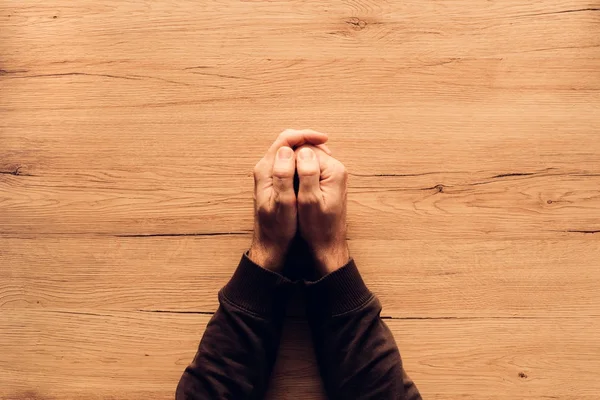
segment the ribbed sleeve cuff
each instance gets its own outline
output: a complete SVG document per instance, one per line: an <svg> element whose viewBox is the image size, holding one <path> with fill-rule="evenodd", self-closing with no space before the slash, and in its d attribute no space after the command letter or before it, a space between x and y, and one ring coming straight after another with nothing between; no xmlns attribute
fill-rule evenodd
<svg viewBox="0 0 600 400"><path fill-rule="evenodd" d="M220 295L224 297L229 302L244 310L263 317L271 317L276 316L285 312L285 306L291 282L283 276L269 270L263 268L253 262L244 253L234 274L230 280L221 291Z"/></svg>
<svg viewBox="0 0 600 400"><path fill-rule="evenodd" d="M330 317L346 313L361 307L371 299L373 295L369 290L362 279L353 259L350 259L346 265L315 282L307 282L306 286L307 306L307 311L310 315L320 317Z"/></svg>

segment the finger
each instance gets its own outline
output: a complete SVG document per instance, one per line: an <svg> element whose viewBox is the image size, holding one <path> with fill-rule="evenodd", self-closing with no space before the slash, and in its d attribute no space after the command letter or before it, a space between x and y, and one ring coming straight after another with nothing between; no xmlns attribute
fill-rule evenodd
<svg viewBox="0 0 600 400"><path fill-rule="evenodd" d="M322 198L320 186L320 175L321 171L318 157L315 151L309 146L304 146L297 150L296 165L299 180L298 199L299 204L308 205L319 203Z"/></svg>
<svg viewBox="0 0 600 400"><path fill-rule="evenodd" d="M294 152L290 147L282 146L276 153L275 159L272 172L273 176L273 190L274 192L273 201L278 204L285 207L292 206L295 204L295 194L293 185L293 181L295 172L295 161Z"/></svg>
<svg viewBox="0 0 600 400"><path fill-rule="evenodd" d="M255 189L255 191L267 183L272 176L273 163L269 164L263 157L255 166L253 170Z"/></svg>
<svg viewBox="0 0 600 400"><path fill-rule="evenodd" d="M331 156L332 154L332 152L326 144L321 144L316 146L317 147L321 149L327 153L327 154Z"/></svg>
<svg viewBox="0 0 600 400"><path fill-rule="evenodd" d="M256 165L253 170L254 174L255 185L258 186L262 183L270 182L272 175L272 169L274 162L275 156L273 153L283 146L290 147L299 146L304 143L315 143L327 141L327 135L323 133L308 129L299 130L288 129L281 133L275 142L271 146L268 152ZM331 154L331 152L327 146L323 143L316 145L320 148L323 149L326 154Z"/></svg>
<svg viewBox="0 0 600 400"><path fill-rule="evenodd" d="M311 148L315 153L319 162L320 178L321 183L329 183L327 184L335 183L337 185L346 185L347 173L345 167L341 162L328 154L318 147L309 145L305 145L296 150L297 155L300 148L301 149L307 147Z"/></svg>
<svg viewBox="0 0 600 400"><path fill-rule="evenodd" d="M321 174L326 170L328 165L332 163L335 159L329 154L319 146L313 146L306 144L301 146L295 150L296 158L300 157L299 156L299 152L303 149L308 148L315 153L319 168Z"/></svg>
<svg viewBox="0 0 600 400"><path fill-rule="evenodd" d="M278 149L283 146L294 148L306 143L317 145L323 144L328 140L328 136L324 133L306 129L304 130L293 130L289 129L281 133L269 149L265 157L270 161L274 160L276 154Z"/></svg>

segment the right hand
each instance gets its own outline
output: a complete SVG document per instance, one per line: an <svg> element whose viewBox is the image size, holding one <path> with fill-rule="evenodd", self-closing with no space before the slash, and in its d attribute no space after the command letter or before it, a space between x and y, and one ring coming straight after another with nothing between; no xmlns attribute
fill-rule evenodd
<svg viewBox="0 0 600 400"><path fill-rule="evenodd" d="M346 237L347 172L345 166L339 161L315 146L305 145L296 149L296 168L299 179L299 188L297 196L297 202L300 233L311 249L317 263L318 272L325 275L343 267L349 260L349 254Z"/></svg>

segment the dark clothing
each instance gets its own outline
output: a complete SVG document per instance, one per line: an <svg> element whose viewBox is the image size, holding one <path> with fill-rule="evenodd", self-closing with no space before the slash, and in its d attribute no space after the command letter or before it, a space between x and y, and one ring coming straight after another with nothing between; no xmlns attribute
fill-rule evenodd
<svg viewBox="0 0 600 400"><path fill-rule="evenodd" d="M244 255L231 280L219 293L220 307L209 322L193 362L186 369L178 385L176 399L261 399L266 392L279 345L288 290L292 282L280 275L260 267ZM307 313L318 363L326 392L330 399L422 399L417 388L404 372L399 351L389 329L380 318L381 304L365 285L352 259L345 266L315 282L306 282Z"/></svg>

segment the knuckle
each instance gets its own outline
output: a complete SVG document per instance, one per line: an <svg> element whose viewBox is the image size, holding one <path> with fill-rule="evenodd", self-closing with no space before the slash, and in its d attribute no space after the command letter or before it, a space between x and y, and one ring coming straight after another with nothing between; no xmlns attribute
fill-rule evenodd
<svg viewBox="0 0 600 400"><path fill-rule="evenodd" d="M311 147L307 144L305 143L303 144L298 145L300 146L295 147L295 153L297 156L299 152L303 149L308 147L309 148Z"/></svg>
<svg viewBox="0 0 600 400"><path fill-rule="evenodd" d="M281 204L284 206L291 208L295 206L296 205L296 201L294 196L287 196L283 198Z"/></svg>
<svg viewBox="0 0 600 400"><path fill-rule="evenodd" d="M331 207L327 207L323 212L325 216L330 217L334 217L338 215L339 214L339 210L337 208Z"/></svg>
<svg viewBox="0 0 600 400"><path fill-rule="evenodd" d="M345 166L341 162L337 161L335 164L335 175L338 179L342 180L346 180L348 176L348 172Z"/></svg>
<svg viewBox="0 0 600 400"><path fill-rule="evenodd" d="M346 179L347 179L349 174L347 168L342 164L341 163L342 172L342 176Z"/></svg>
<svg viewBox="0 0 600 400"><path fill-rule="evenodd" d="M298 194L298 204L307 207L312 207L318 204L318 200L317 196L313 193L304 193L302 192Z"/></svg>
<svg viewBox="0 0 600 400"><path fill-rule="evenodd" d="M262 158L261 160L256 163L253 169L253 173L254 177L255 177L259 176L262 172L264 168L264 162Z"/></svg>
<svg viewBox="0 0 600 400"><path fill-rule="evenodd" d="M263 220L269 217L271 213L270 210L263 206L259 206L261 207L257 207L256 212L259 219Z"/></svg>
<svg viewBox="0 0 600 400"><path fill-rule="evenodd" d="M276 196L274 200L276 205L284 207L291 207L295 205L295 200L292 196L288 196L280 194Z"/></svg>
<svg viewBox="0 0 600 400"><path fill-rule="evenodd" d="M286 129L280 133L278 137L278 139L281 139L288 138L294 134L296 132L292 129Z"/></svg>
<svg viewBox="0 0 600 400"><path fill-rule="evenodd" d="M294 170L292 169L280 168L274 168L273 171L273 178L282 181L288 180L294 176Z"/></svg>
<svg viewBox="0 0 600 400"><path fill-rule="evenodd" d="M317 167L307 166L302 166L297 169L298 175L301 177L312 177L317 176L320 174L320 170L318 169L318 165Z"/></svg>

